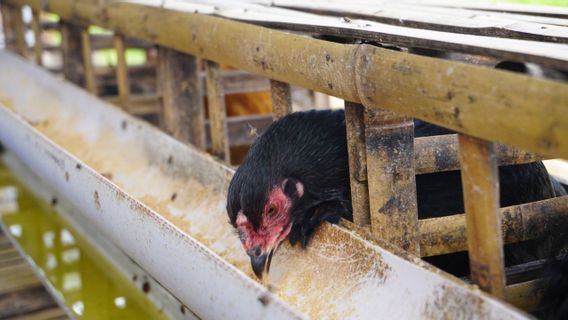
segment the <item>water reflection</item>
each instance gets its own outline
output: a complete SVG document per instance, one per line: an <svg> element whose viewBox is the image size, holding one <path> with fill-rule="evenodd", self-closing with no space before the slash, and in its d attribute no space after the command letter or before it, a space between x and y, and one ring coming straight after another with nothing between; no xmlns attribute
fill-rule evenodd
<svg viewBox="0 0 568 320"><path fill-rule="evenodd" d="M162 313L153 306L145 295L135 288L133 284L124 277L64 220L48 204L33 197L30 192L17 183L0 162L0 215L2 222L13 235L65 301L70 310L80 319L158 319L165 318ZM10 201L14 204L4 205Z"/></svg>

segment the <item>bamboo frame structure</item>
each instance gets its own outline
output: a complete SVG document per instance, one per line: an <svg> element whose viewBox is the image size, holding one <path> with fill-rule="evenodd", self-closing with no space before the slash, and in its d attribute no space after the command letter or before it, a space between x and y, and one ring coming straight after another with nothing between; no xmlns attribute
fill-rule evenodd
<svg viewBox="0 0 568 320"><path fill-rule="evenodd" d="M32 18L31 25L34 35L34 58L37 65L43 65L42 57L43 53L41 34L40 11L36 10L32 10Z"/></svg>
<svg viewBox="0 0 568 320"><path fill-rule="evenodd" d="M505 281L503 244L501 230L501 220L499 216L499 182L497 165L493 143L460 134L459 139L460 151L461 173L463 187L468 243L468 249L472 280L483 289L501 298L505 298Z"/></svg>
<svg viewBox="0 0 568 320"><path fill-rule="evenodd" d="M371 230L378 237L388 242L394 243L401 248L419 256L418 215L417 210L416 187L414 167L414 149L413 145L414 131L413 120L390 111L378 110L367 110L364 117L367 161L367 168Z"/></svg>
<svg viewBox="0 0 568 320"><path fill-rule="evenodd" d="M116 71L116 75L118 83L118 89L120 105L126 110L129 110L130 106L130 84L128 72L128 67L126 61L126 57L124 41L124 36L119 34L115 34L113 39L114 47L116 51L117 60Z"/></svg>
<svg viewBox="0 0 568 320"><path fill-rule="evenodd" d="M206 81L208 105L212 154L213 154L227 162L230 162L230 156L228 136L228 129L226 119L226 109L225 100L222 83L222 78L219 64L211 61L206 61L205 65L206 75Z"/></svg>
<svg viewBox="0 0 568 320"><path fill-rule="evenodd" d="M158 74L163 103L161 120L165 131L169 133L177 139L186 143L191 143L201 150L205 150L205 114L199 77L199 63L197 58L168 48L159 47L159 63Z"/></svg>
<svg viewBox="0 0 568 320"><path fill-rule="evenodd" d="M120 54L118 72L121 105L130 106L124 54L124 35L160 44L160 81L163 106L162 117L164 129L181 141L191 143L204 150L206 146L206 130L198 74L198 58L206 59L207 86L212 149L214 154L227 161L229 157L228 121L225 113L218 64L223 63L270 78L273 97L273 115L276 120L291 111L290 83L345 99L350 175L355 226L365 228L369 225L374 238L392 243L414 255L429 256L469 249L473 280L483 289L503 299L511 289L505 288L502 244L540 237L551 230L551 223L544 223L541 229L530 227L543 221L559 221L566 218L566 197L502 209L499 214L497 166L532 162L551 157L568 157L568 119L564 116L568 97L568 84L396 51L365 44L342 44L324 41L208 15L124 2L93 5L83 1L49 0L46 5L38 1L6 0L12 5L30 4L34 10L54 11L67 21L81 21L99 25L116 31L115 43ZM462 168L466 214L418 221L416 213L415 174L457 170ZM414 139L410 116L454 130L460 134ZM77 56L67 49L65 64L73 63ZM71 35L67 24L63 28L68 49ZM514 288L517 298L530 285L520 286ZM85 81L89 85L89 67L85 63ZM77 75L66 75L72 82ZM469 242L465 237L466 223ZM90 49L83 46L83 54Z"/></svg>
<svg viewBox="0 0 568 320"><path fill-rule="evenodd" d="M355 103L345 102L345 114L347 137L350 174L350 184L352 196L353 218L354 224L360 227L370 224L369 193L369 188L367 182L367 153L365 143L365 128L364 117L365 109L362 105Z"/></svg>
<svg viewBox="0 0 568 320"><path fill-rule="evenodd" d="M96 96L97 92L96 78L92 58L92 51L90 35L87 27L81 31L81 39L83 59L85 82L85 86L88 92Z"/></svg>
<svg viewBox="0 0 568 320"><path fill-rule="evenodd" d="M278 120L280 118L292 112L292 105L291 88L289 84L274 80L270 80L270 83L272 95L272 111L274 120Z"/></svg>

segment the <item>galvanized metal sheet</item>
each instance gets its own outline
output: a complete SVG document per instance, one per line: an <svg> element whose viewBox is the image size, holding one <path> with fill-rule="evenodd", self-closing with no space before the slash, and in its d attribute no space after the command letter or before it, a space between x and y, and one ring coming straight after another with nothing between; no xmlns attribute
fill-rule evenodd
<svg viewBox="0 0 568 320"><path fill-rule="evenodd" d="M385 317L405 319L422 318L480 318L523 319L526 315L447 274L430 267L417 258L401 258L351 232L332 225L324 225L317 232L308 250L284 245L273 259L270 282L274 293L269 292L253 280L248 259L228 221L224 207L227 186L233 171L210 157L174 140L148 125L23 61L7 53L0 53L0 102L7 106L0 109L0 140L39 175L63 194L118 246L202 318L283 318L300 317L302 313L313 318L345 318L364 319Z"/></svg>

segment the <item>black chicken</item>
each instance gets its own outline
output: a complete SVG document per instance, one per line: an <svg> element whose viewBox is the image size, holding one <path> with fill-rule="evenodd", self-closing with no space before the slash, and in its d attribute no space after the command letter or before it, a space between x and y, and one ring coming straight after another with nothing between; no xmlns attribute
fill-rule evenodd
<svg viewBox="0 0 568 320"><path fill-rule="evenodd" d="M292 244L299 242L306 247L315 228L323 221L337 223L341 217L352 220L345 121L343 110L311 111L293 113L272 124L262 136L256 140L234 176L229 187L227 209L231 224L236 228L246 251L250 257L253 270L260 279L268 270L273 253L287 237ZM507 206L549 198L555 195L553 184L542 162L501 167L499 171L501 187L501 206ZM421 218L459 213L464 212L460 172L455 171L417 176L418 213ZM415 121L415 137L452 133L452 131L419 121Z"/></svg>

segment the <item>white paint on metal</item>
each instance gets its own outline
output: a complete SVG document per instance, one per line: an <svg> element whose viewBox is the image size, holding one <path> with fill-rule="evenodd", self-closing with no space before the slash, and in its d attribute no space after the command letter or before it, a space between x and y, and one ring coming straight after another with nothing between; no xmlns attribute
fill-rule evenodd
<svg viewBox="0 0 568 320"><path fill-rule="evenodd" d="M312 318L332 318L373 319L381 316L404 319L425 318L479 318L524 319L526 315L447 274L436 270L419 259L402 258L342 228L326 224L319 229L308 249L284 245L273 259L270 278L275 293L269 292L252 279L248 259L228 221L224 207L226 190L233 170L190 147L183 145L146 124L27 63L9 54L0 53L0 103L8 106L0 109L0 140L38 175L71 201L98 228L126 253L200 317L205 318L275 319L301 317L300 312Z"/></svg>

